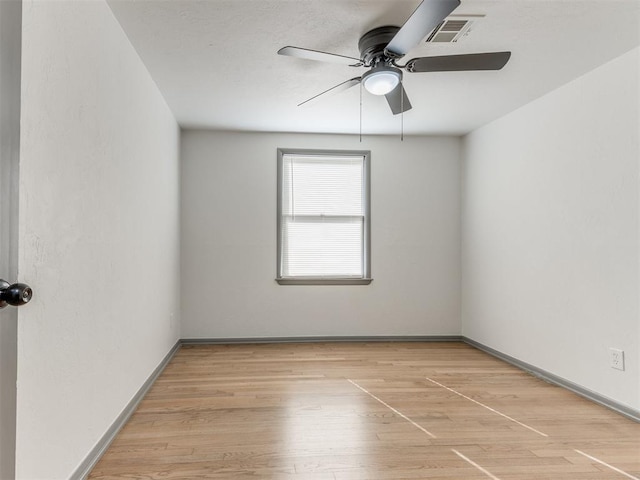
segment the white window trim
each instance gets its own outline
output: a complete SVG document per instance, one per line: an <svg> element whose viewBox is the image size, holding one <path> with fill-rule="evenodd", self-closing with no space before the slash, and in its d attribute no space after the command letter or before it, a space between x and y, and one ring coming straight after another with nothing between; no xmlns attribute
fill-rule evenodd
<svg viewBox="0 0 640 480"><path fill-rule="evenodd" d="M359 150L326 150L277 148L277 247L276 282L281 285L367 285L372 282L371 269L371 210L370 206L371 188L370 174L371 166L371 152ZM282 253L281 223L282 215L282 179L283 155L348 156L364 157L364 173L365 191L364 214L363 261L363 277L340 277L336 276L326 277L281 277Z"/></svg>

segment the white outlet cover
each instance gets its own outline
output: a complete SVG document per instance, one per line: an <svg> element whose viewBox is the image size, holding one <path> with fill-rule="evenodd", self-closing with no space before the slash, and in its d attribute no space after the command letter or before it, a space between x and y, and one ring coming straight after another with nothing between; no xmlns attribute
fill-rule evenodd
<svg viewBox="0 0 640 480"><path fill-rule="evenodd" d="M619 370L624 371L624 351L614 348L610 348L610 359L611 367Z"/></svg>

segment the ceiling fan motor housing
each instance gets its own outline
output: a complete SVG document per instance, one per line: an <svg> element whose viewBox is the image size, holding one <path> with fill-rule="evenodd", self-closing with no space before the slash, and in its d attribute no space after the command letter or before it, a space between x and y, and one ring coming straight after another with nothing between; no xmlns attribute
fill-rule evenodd
<svg viewBox="0 0 640 480"><path fill-rule="evenodd" d="M385 49L388 44L394 37L400 28L395 26L382 26L369 31L360 38L358 45L361 56L366 65L375 66L381 62L390 65L392 60L385 53Z"/></svg>

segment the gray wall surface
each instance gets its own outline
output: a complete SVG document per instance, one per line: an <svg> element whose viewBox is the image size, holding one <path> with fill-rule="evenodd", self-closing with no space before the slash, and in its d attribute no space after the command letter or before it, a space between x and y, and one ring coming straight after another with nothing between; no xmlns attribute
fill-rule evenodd
<svg viewBox="0 0 640 480"><path fill-rule="evenodd" d="M360 144L357 136L333 135L278 134L184 131L182 138L182 206L182 338L207 338L319 336L455 335L460 333L460 139L453 137L410 137L401 142L399 137L364 137ZM276 284L276 160L279 148L371 150L371 262L373 283L362 286L285 286Z"/></svg>

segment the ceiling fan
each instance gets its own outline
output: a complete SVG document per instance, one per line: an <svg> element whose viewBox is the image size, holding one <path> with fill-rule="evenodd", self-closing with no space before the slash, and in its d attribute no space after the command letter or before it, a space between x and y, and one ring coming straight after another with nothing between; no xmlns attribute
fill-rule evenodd
<svg viewBox="0 0 640 480"><path fill-rule="evenodd" d="M365 33L358 42L360 58L290 46L282 47L277 54L312 60L343 64L353 67L364 67L370 69L360 77L355 77L337 85L299 104L303 105L325 95L341 92L361 83L367 91L375 95L384 95L394 115L404 112L412 108L402 84L403 70L410 73L485 70L500 70L509 60L511 52L500 52L453 55L413 58L403 65L397 63L430 32L442 23L449 14L460 5L460 0L424 0L401 27L391 26L382 26Z"/></svg>

